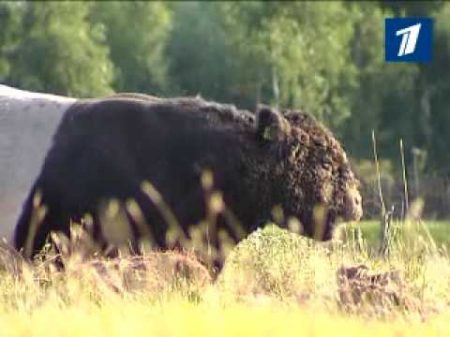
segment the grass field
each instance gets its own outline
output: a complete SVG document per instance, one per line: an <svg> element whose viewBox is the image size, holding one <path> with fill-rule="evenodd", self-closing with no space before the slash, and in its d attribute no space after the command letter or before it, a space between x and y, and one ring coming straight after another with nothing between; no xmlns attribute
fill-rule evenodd
<svg viewBox="0 0 450 337"><path fill-rule="evenodd" d="M318 244L273 226L254 233L231 252L222 273L212 282L204 269L190 254L160 253L149 253L139 260L125 256L116 261L99 259L86 261L78 253L65 257L65 272L57 271L49 259L37 263L32 267L25 265L6 249L0 250L4 268L0 270L0 337L27 336L47 337L124 336L331 336L450 336L450 260L446 251L436 247L431 241L421 238L424 232L417 226L402 224L406 229L392 244L390 256L377 255L371 247L377 247L378 222L370 221L361 223L362 234L368 245L360 245L349 235L346 242L329 245ZM426 222L437 246L449 243L448 222ZM363 265L362 272L356 275L356 284L350 275L342 284L340 277L353 267Z"/></svg>
<svg viewBox="0 0 450 337"><path fill-rule="evenodd" d="M438 246L442 245L446 246L450 246L450 221L434 220L427 220L429 221L424 221L423 226L428 230ZM380 227L380 221L371 220L367 221L363 221L357 225L361 229L363 237L367 240L368 243L373 245L377 243L379 239ZM393 226L397 228L401 228L405 223L399 221L395 222L394 220Z"/></svg>
<svg viewBox="0 0 450 337"><path fill-rule="evenodd" d="M24 312L0 313L1 336L41 336L56 337L103 336L107 337L126 336L190 336L194 337L213 336L249 336L373 336L400 337L449 336L448 314L425 322L400 320L390 321L368 321L364 319L333 315L323 312L278 305L230 305L226 307L208 304L193 304L180 299L157 304L128 299L117 301L112 300L99 306L88 303L59 307L50 303L31 313Z"/></svg>

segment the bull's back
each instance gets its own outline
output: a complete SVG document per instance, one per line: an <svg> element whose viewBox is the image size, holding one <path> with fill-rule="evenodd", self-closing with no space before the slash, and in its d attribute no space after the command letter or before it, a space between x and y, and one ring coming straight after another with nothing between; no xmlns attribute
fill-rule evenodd
<svg viewBox="0 0 450 337"><path fill-rule="evenodd" d="M223 167L228 171L237 170L247 136L244 128L234 128L215 119L214 113L208 116L207 112L191 111L169 104L160 104L153 102L141 102L115 99L75 103L67 112L58 130L41 174L44 183L52 190L59 189L63 199L67 198L67 205L79 204L83 200L90 204L105 198L127 198L135 192L143 181L151 181L163 195L175 204L178 198L182 199L200 188L200 176L203 169L211 169L215 171L218 185L226 179Z"/></svg>

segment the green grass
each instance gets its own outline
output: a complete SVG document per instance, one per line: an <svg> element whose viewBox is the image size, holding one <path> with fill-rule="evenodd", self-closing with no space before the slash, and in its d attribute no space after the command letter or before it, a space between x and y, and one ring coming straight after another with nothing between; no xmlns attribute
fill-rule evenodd
<svg viewBox="0 0 450 337"><path fill-rule="evenodd" d="M430 233L437 246L441 246L450 247L450 220L425 220L423 224ZM377 244L379 239L380 233L380 221L371 220L362 221L352 227L357 227L361 229L362 235L369 245L373 245ZM394 221L392 226L396 229L402 228L405 224L404 222ZM423 230L421 235L424 235Z"/></svg>

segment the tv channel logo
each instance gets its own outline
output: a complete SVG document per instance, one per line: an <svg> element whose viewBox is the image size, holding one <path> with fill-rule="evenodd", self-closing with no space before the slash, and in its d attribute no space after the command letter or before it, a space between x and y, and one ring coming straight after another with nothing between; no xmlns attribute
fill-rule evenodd
<svg viewBox="0 0 450 337"><path fill-rule="evenodd" d="M432 50L433 21L431 18L410 17L406 18L385 18L385 58L386 62L407 62L426 63L431 62Z"/></svg>

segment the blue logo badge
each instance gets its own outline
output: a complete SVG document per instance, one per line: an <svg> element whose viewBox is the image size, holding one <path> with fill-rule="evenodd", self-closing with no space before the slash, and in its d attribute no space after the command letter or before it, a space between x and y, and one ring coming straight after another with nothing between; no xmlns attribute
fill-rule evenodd
<svg viewBox="0 0 450 337"><path fill-rule="evenodd" d="M385 18L385 60L388 62L409 62L426 63L431 61L432 51L432 38L433 22L431 18L419 18L412 17L410 18Z"/></svg>

